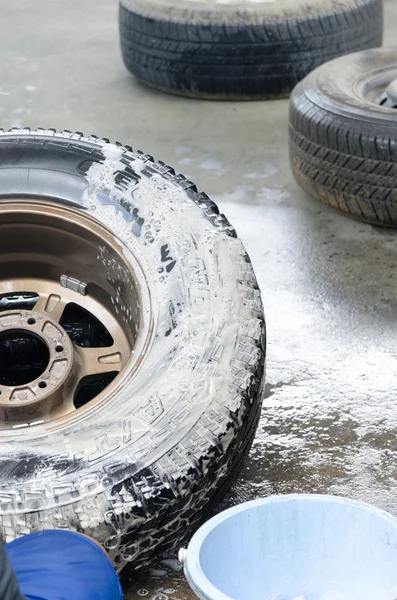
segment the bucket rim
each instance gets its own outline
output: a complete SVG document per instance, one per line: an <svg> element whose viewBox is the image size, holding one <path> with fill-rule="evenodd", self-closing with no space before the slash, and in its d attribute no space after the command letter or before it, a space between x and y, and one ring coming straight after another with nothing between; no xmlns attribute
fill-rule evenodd
<svg viewBox="0 0 397 600"><path fill-rule="evenodd" d="M189 585L195 594L204 600L236 600L225 594L211 583L203 572L200 562L200 550L203 542L210 532L215 529L218 525L237 514L256 507L275 503L299 501L303 500L308 501L312 501L331 502L346 505L354 506L365 510L378 516L397 528L397 518L386 511L378 508L366 502L335 495L325 494L287 494L283 495L273 495L238 504L216 515L200 527L193 536L189 543L184 564L184 573Z"/></svg>

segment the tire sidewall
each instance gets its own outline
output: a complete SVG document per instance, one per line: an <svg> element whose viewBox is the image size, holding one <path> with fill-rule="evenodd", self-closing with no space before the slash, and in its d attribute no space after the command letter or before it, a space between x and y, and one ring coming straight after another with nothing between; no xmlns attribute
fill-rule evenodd
<svg viewBox="0 0 397 600"><path fill-rule="evenodd" d="M356 122L363 122L373 125L380 124L385 127L397 130L396 119L396 110L391 108L378 105L365 97L365 81L380 74L384 71L395 68L397 77L396 55L395 50L382 48L356 53L336 59L318 68L310 74L297 86L312 104L326 112L350 119Z"/></svg>

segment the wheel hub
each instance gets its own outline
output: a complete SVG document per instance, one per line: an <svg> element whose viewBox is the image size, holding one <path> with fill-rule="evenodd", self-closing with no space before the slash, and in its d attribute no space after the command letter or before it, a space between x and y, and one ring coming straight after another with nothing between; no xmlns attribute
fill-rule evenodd
<svg viewBox="0 0 397 600"><path fill-rule="evenodd" d="M26 352L21 351L24 360L18 364L18 368L23 374L18 376L19 382L10 380L11 385L1 385L8 378L4 372L7 367L4 360L0 366L0 409L3 413L4 420L11 423L18 419L22 408L29 411L29 416L39 419L62 404L64 386L71 383L75 358L72 344L69 337L61 326L55 321L34 311L22 310L11 310L0 313L0 356L2 350L10 349L13 356L12 346L16 344L20 346L35 339L47 351L48 363L43 372L32 381L24 381L23 372L25 366L28 373L35 358L32 354L31 349L36 350L35 345L31 343Z"/></svg>

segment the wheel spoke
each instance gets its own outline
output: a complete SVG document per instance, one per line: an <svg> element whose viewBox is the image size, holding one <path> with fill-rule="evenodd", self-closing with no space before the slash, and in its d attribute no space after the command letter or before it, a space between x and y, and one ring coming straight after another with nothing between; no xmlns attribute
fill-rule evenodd
<svg viewBox="0 0 397 600"><path fill-rule="evenodd" d="M48 317L57 322L59 322L61 318L67 303L67 301L57 294L52 294L48 295L43 293L39 295L39 298L33 309L35 313L36 312Z"/></svg>
<svg viewBox="0 0 397 600"><path fill-rule="evenodd" d="M124 362L122 354L115 345L107 348L88 348L76 346L74 348L79 358L80 363L79 370L80 378L90 375L102 374L116 371L120 372Z"/></svg>
<svg viewBox="0 0 397 600"><path fill-rule="evenodd" d="M131 344L114 315L106 309L90 295L83 296L57 282L37 279L20 279L0 280L0 313L7 311L12 312L25 311L28 319L31 310L32 320L35 312L43 318L54 322L53 328L45 329L51 332L57 323L60 334L68 334L73 347L72 359L74 364L61 393L53 393L48 397L54 400L47 413L43 407L42 416L45 421L71 415L89 401L84 396L84 383L101 387L102 381L106 387L114 378L111 374L120 373L127 363L132 353ZM59 324L66 308L70 304L76 304L101 322L114 341L110 347L81 347L74 344L74 333L64 320L65 329ZM61 368L65 358L63 350L67 344L59 344L55 362L56 367ZM88 339L86 343L97 344L104 343L90 338L92 332L87 330L87 335L81 339ZM82 385L82 396L76 406L79 391ZM89 376L94 376L94 381L82 381ZM78 334L80 321L76 320L75 328ZM29 330L36 325L31 322ZM41 320L36 319L39 327ZM65 314L69 324L70 318ZM84 314L79 316L85 318Z"/></svg>
<svg viewBox="0 0 397 600"><path fill-rule="evenodd" d="M75 410L74 401L75 395L80 382L80 378L79 377L74 380L72 384L69 384L67 391L63 398L63 402L59 409L59 414L56 416L61 416L69 413Z"/></svg>

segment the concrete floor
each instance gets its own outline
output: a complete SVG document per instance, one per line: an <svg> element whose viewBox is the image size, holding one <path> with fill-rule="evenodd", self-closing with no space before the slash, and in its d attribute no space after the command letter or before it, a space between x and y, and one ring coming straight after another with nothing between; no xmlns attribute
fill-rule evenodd
<svg viewBox="0 0 397 600"><path fill-rule="evenodd" d="M3 26L1 38L0 123L4 128L24 125L63 128L109 137L142 149L175 166L218 202L245 242L252 259L262 289L269 334L267 398L256 441L249 462L226 504L274 493L299 492L329 492L366 500L397 514L397 409L396 390L397 358L397 232L367 226L332 213L305 196L296 186L289 171L287 148L288 101L242 103L202 102L165 95L144 87L125 71L118 51L117 0L41 0L0 1ZM145 597L160 600L192 600L181 576L159 572L143 580L126 583L127 600ZM397 26L397 2L386 0L386 44L392 44Z"/></svg>

